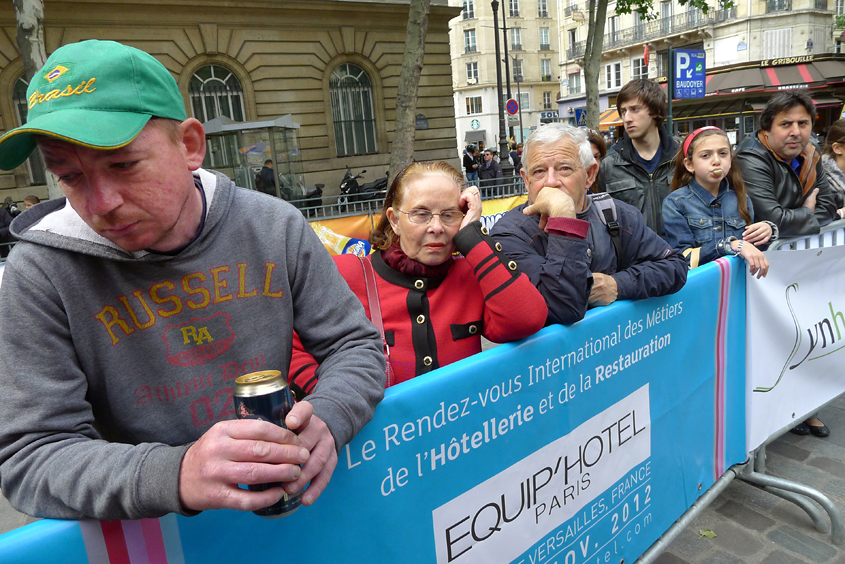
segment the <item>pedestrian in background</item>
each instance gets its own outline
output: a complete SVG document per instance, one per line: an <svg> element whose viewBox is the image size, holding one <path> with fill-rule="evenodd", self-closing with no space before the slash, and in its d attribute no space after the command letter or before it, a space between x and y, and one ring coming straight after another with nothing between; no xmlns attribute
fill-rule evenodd
<svg viewBox="0 0 845 564"><path fill-rule="evenodd" d="M466 178L468 184L477 183L478 181L478 172L479 164L475 156L477 153L477 148L471 144L466 147L463 156L463 165L465 169Z"/></svg>

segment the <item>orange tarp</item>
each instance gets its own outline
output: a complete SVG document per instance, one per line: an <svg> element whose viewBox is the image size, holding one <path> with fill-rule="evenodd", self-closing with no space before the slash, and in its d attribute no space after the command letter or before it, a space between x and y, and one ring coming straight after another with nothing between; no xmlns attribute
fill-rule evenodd
<svg viewBox="0 0 845 564"><path fill-rule="evenodd" d="M619 116L617 110L614 108L604 110L600 116L600 122L599 129L602 131L609 131L612 127L623 125L623 123Z"/></svg>

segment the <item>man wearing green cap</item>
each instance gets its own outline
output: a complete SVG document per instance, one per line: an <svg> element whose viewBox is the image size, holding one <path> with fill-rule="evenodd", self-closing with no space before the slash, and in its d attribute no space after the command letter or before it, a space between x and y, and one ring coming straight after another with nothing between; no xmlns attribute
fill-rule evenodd
<svg viewBox="0 0 845 564"><path fill-rule="evenodd" d="M328 483L337 460L337 451L367 422L383 394L385 365L378 335L307 222L296 209L273 197L236 188L227 177L201 168L206 149L202 124L185 114L183 99L171 74L149 54L114 42L87 41L58 48L29 84L27 124L0 137L0 169L9 170L21 165L37 146L66 196L26 210L11 226L19 241L7 261L0 293L0 373L0 488L15 508L37 517L132 519L221 508L254 510L274 504L284 493L281 487L253 493L237 485L284 481L287 494L303 491L303 504L312 504ZM297 404L285 419L290 431L259 420L234 420L233 379L248 372L276 369L287 375L293 328L321 364L320 386L307 400Z"/></svg>

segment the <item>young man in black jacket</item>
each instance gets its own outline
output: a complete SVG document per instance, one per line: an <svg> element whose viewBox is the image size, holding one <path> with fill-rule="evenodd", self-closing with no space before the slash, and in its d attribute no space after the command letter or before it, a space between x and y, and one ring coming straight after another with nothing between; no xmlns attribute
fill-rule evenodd
<svg viewBox="0 0 845 564"><path fill-rule="evenodd" d="M667 114L667 100L659 84L646 79L636 79L625 85L617 96L617 109L625 129L624 137L614 145L601 164L597 192L606 192L614 198L634 206L642 213L648 226L658 234L663 232L662 202L670 192L670 185L675 166L674 159L680 146L662 126Z"/></svg>

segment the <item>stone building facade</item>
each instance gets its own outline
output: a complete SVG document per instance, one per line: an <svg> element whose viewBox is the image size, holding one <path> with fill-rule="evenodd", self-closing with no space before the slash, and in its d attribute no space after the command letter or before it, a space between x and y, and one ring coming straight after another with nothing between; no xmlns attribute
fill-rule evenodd
<svg viewBox="0 0 845 564"><path fill-rule="evenodd" d="M559 96L560 52L557 6L558 0L500 0L497 13L499 30L500 50L503 59L507 41L509 77L506 73L505 65L501 64L504 98L510 81L511 97L520 102L522 118L521 129L518 115L512 118L513 137L520 143L531 131L557 114L557 100ZM452 80L458 138L457 143L461 151L467 143L482 143L488 147L497 146L499 139L499 125L494 22L491 2L487 0L449 0L449 4L462 9L461 13L450 22L451 32ZM503 33L503 23L507 30Z"/></svg>
<svg viewBox="0 0 845 564"><path fill-rule="evenodd" d="M159 59L174 75L185 100L188 115L205 122L222 114L237 121L269 120L288 114L300 126L297 132L304 183L324 183L326 195L336 194L345 169L369 169L366 181L384 173L388 167L394 133L395 103L403 56L409 0L311 0L244 0L236 3L225 0L148 0L144 2L114 1L46 0L44 26L48 55L61 45L87 39L115 40L142 49ZM418 92L417 114L424 116L427 128L416 130L416 160L448 159L458 166L454 144L456 133L452 95L448 23L460 10L448 6L447 0L432 0L423 69ZM16 24L12 1L0 5L0 125L5 132L21 124L26 112L24 67L15 42ZM0 201L9 196L17 202L30 193L47 196L38 162L28 162L11 173L0 173Z"/></svg>

